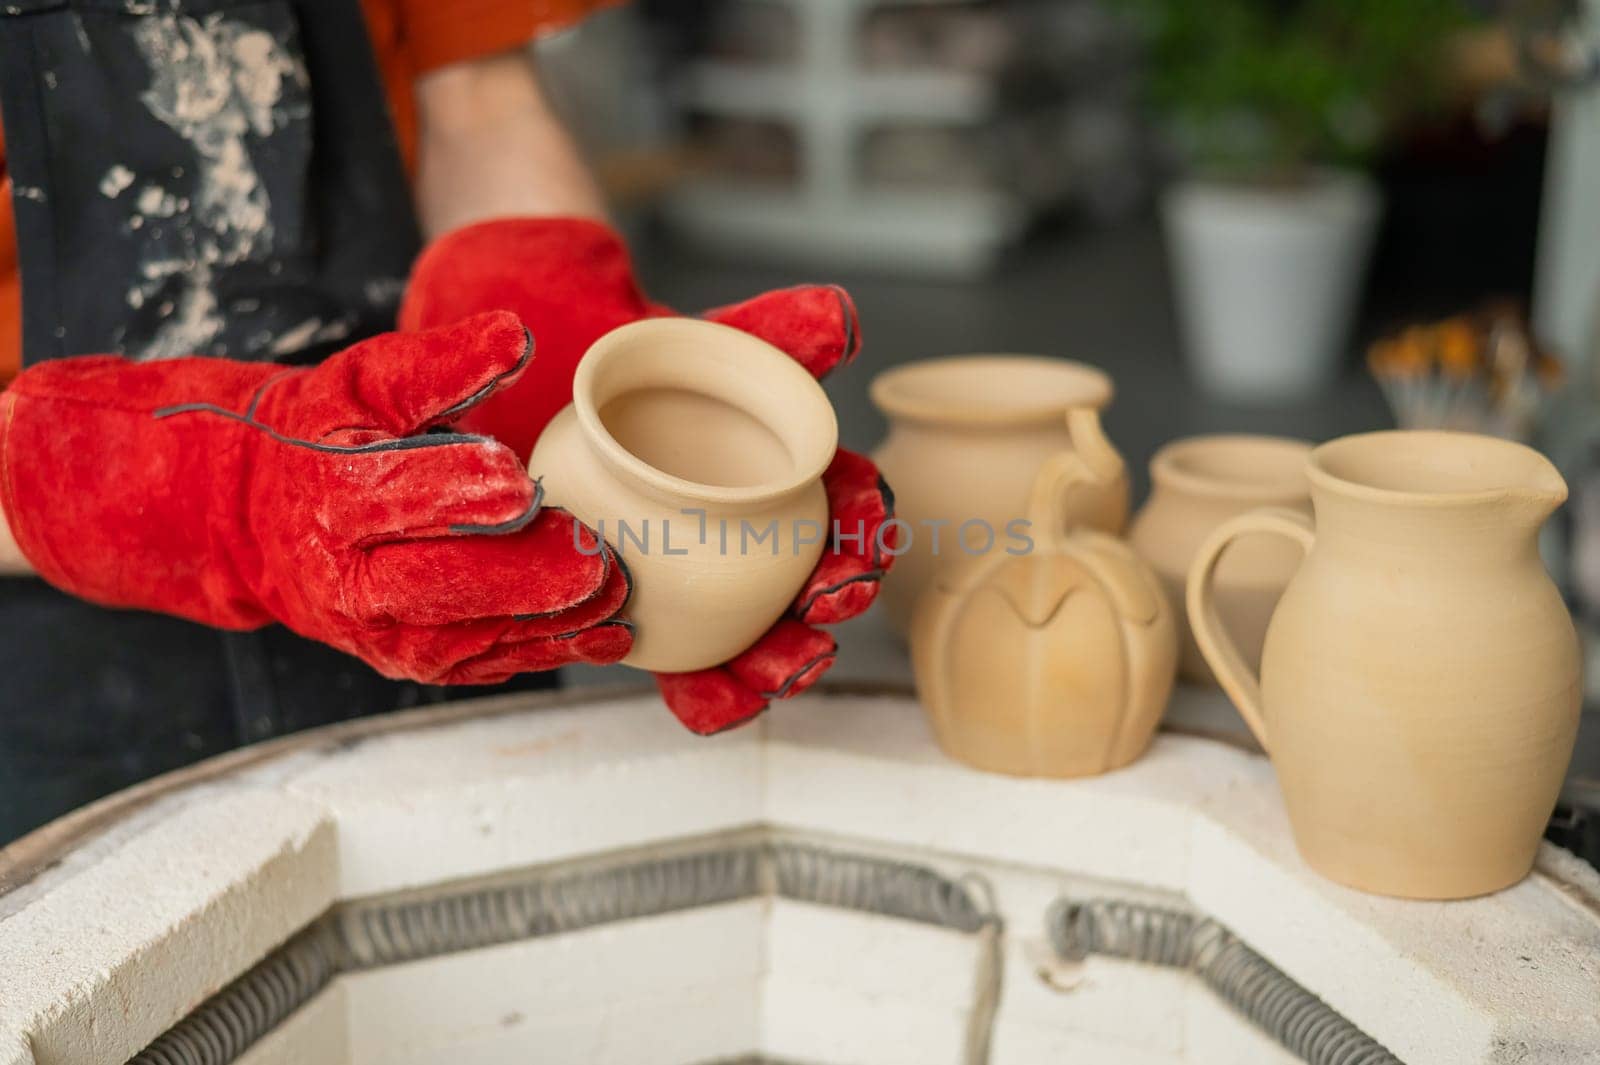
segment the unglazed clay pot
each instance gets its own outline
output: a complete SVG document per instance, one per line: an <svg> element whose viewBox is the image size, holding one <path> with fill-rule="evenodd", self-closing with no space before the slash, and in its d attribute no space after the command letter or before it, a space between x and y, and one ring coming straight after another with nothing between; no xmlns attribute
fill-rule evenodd
<svg viewBox="0 0 1600 1065"><path fill-rule="evenodd" d="M915 606L910 638L917 693L942 748L956 759L980 769L1019 776L1074 777L1098 774L1130 763L1147 748L1171 693L1178 653L1172 609L1154 575L1125 542L1091 530L1039 537L1032 552L1020 555L997 552L940 569ZM1060 511L1074 473L1060 456L1045 465L1034 507L1042 521Z"/></svg>
<svg viewBox="0 0 1600 1065"><path fill-rule="evenodd" d="M666 318L628 324L602 337L587 351L575 374L573 400L545 429L531 456L530 470L542 478L548 502L566 508L612 543L633 575L633 590L624 614L635 624L635 642L625 664L660 672L683 672L713 666L746 649L782 615L814 568L828 536L829 507L820 478L835 453L838 424L821 386L795 361L765 342L733 328L688 319Z"/></svg>
<svg viewBox="0 0 1600 1065"><path fill-rule="evenodd" d="M1224 523L1200 549L1189 578L1186 603L1198 643L1221 683L1276 765L1299 850L1315 869L1342 884L1386 895L1445 900L1482 894L1514 884L1529 871L1573 749L1580 703L1580 649L1570 617L1537 552L1537 531L1566 496L1566 486L1552 464L1533 449L1494 438L1447 432L1397 431L1346 437L1315 448L1308 463L1316 522L1291 509L1259 510ZM1307 552L1271 619L1258 681L1221 623L1211 582L1219 555L1235 537L1249 533L1279 533Z"/></svg>
<svg viewBox="0 0 1600 1065"><path fill-rule="evenodd" d="M1174 607L1180 638L1179 676L1195 684L1216 683L1189 630L1184 605L1187 572L1201 544L1221 522L1260 506L1283 506L1311 515L1311 506L1305 466L1312 445L1301 441L1265 436L1217 435L1176 440L1159 450L1150 464L1152 494L1133 519L1128 537L1134 547L1156 572ZM1235 540L1216 569L1215 597L1219 614L1250 668L1257 670L1268 622L1280 595L1301 562L1298 546L1271 535L1244 535Z"/></svg>
<svg viewBox="0 0 1600 1065"><path fill-rule="evenodd" d="M880 596L892 626L904 633L916 598L941 567L970 557L957 542L964 523L975 522L966 535L969 549L984 544L984 524L1005 544L1008 523L1027 519L1026 508L1034 481L1046 461L1057 455L1072 455L1077 483L1066 512L1052 516L1053 532L1081 525L1117 534L1126 522L1129 489L1124 463L1101 429L1100 412L1112 399L1112 381L1097 369L1071 361L1040 357L995 355L939 359L905 365L880 374L871 385L871 399L892 423L886 440L873 457L894 492L903 553L885 580Z"/></svg>

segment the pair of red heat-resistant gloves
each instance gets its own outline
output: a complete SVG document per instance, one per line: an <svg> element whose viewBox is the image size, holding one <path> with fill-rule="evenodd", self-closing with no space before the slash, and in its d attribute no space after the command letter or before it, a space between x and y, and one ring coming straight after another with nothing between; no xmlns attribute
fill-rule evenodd
<svg viewBox="0 0 1600 1065"><path fill-rule="evenodd" d="M62 359L28 369L0 397L0 502L18 545L43 578L98 604L162 611L231 630L277 623L361 657L385 675L443 684L483 684L572 662L615 663L631 647L626 566L568 513L545 505L523 465L545 423L570 400L575 366L594 339L629 321L673 313L642 297L621 240L606 227L588 221L516 219L479 224L445 236L424 252L415 270L397 333L373 337L309 369L193 358L139 364L108 355ZM890 516L888 495L870 460L840 449L824 478L834 518L852 536L834 539L788 615L747 651L720 668L657 677L665 701L689 729L710 734L754 717L771 698L798 694L832 664L836 643L814 625L837 622L865 610L889 561L877 531ZM773 292L706 316L773 342L819 377L853 356L860 342L854 307L843 290L818 285Z"/></svg>

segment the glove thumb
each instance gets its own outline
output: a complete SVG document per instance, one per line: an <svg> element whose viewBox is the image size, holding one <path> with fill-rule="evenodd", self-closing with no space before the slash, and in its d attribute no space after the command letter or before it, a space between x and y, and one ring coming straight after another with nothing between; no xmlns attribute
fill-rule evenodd
<svg viewBox="0 0 1600 1065"><path fill-rule="evenodd" d="M402 438L434 427L452 424L472 408L517 379L530 363L535 349L532 336L511 312L486 312L447 326L418 333L382 335L356 345L324 362L319 373L344 377L343 388L332 391L352 398L371 416L364 428L377 429Z"/></svg>

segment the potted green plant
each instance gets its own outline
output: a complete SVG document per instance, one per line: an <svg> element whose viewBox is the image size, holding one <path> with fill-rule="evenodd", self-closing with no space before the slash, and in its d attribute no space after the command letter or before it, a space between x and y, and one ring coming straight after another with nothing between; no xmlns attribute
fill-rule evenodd
<svg viewBox="0 0 1600 1065"><path fill-rule="evenodd" d="M1138 0L1148 51L1148 90L1186 172L1163 195L1162 208L1184 343L1195 377L1208 392L1240 402L1275 402L1306 398L1336 375L1380 213L1380 195L1366 169L1394 130L1446 100L1444 50L1469 14L1457 0Z"/></svg>

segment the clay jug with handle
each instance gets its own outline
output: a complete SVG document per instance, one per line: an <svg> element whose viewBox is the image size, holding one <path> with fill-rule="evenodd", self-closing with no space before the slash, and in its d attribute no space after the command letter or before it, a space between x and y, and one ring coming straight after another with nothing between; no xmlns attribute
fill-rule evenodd
<svg viewBox="0 0 1600 1065"><path fill-rule="evenodd" d="M1529 447L1467 433L1391 431L1341 438L1314 449L1307 462L1316 523L1292 509L1262 509L1224 523L1201 549L1189 576L1186 604L1197 641L1214 673L1275 763L1297 845L1311 867L1336 881L1371 893L1446 900L1485 894L1515 883L1529 872L1574 746L1581 696L1579 644L1569 615L1537 552L1538 529L1566 497L1566 486L1551 463ZM1254 533L1277 533L1301 545L1306 556L1278 603L1267 632L1259 678L1253 674L1220 622L1212 581L1218 559L1234 537Z"/></svg>
<svg viewBox="0 0 1600 1065"><path fill-rule="evenodd" d="M986 528L1004 543L1009 522L1026 520L1030 492L1044 464L1057 456L1071 456L1080 484L1067 511L1055 516L1059 530L1078 525L1118 534L1127 520L1129 487L1124 463L1103 432L1099 412L1112 400L1112 382L1101 370L1069 360L1030 356L984 355L929 360L900 366L880 374L871 385L871 400L890 420L890 433L873 457L893 491L903 550L884 582L880 596L892 627L905 633L914 601L942 567L960 562L972 553L962 547L963 525L969 522L968 546L984 540Z"/></svg>

